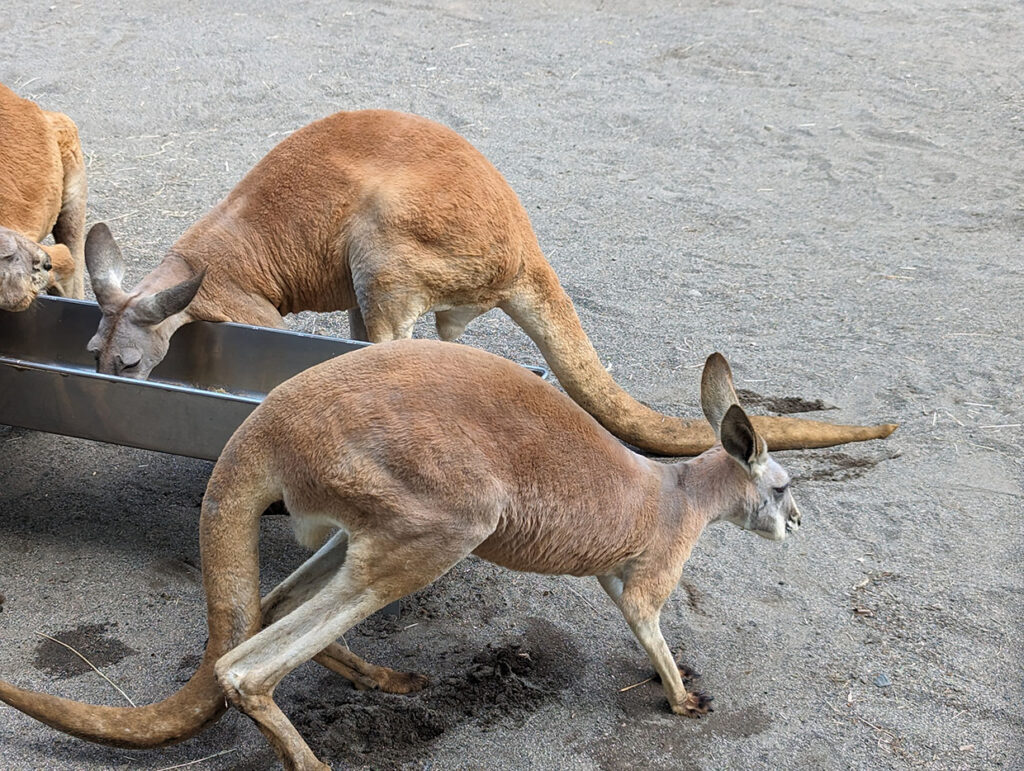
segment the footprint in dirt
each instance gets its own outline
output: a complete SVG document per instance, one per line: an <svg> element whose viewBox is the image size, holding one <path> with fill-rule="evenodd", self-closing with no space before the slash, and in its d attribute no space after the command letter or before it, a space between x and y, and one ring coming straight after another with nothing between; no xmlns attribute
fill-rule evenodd
<svg viewBox="0 0 1024 771"><path fill-rule="evenodd" d="M320 758L376 768L394 768L428 754L431 741L466 721L484 728L519 725L545 704L558 700L560 693L581 676L579 648L569 633L544 619L528 619L522 641L490 646L472 656L461 671L433 680L425 690L409 696L338 688L309 697L298 696L291 714L292 721Z"/></svg>

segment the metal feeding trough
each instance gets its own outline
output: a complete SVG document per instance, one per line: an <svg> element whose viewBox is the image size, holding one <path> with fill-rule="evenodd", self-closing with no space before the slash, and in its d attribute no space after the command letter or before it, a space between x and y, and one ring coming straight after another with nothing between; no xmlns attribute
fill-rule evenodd
<svg viewBox="0 0 1024 771"><path fill-rule="evenodd" d="M214 461L231 435L273 387L303 370L334 357L370 344L363 342L232 323L193 322L182 327L173 336L168 354L146 381L96 373L94 358L85 348L100 323L101 312L95 303L43 296L21 313L0 312L0 423ZM548 374L544 368L528 367L543 378Z"/></svg>

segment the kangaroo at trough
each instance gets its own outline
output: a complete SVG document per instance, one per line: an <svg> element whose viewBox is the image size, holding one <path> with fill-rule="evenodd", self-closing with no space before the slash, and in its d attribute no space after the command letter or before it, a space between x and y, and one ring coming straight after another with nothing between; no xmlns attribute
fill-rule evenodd
<svg viewBox="0 0 1024 771"><path fill-rule="evenodd" d="M137 708L93 706L20 689L0 680L1 700L58 729L95 742L138 748L161 746L188 738L221 715L229 702L256 722L288 769L325 769L272 698L275 686L295 667L312 658L361 683L407 692L424 686L425 678L367 664L335 640L380 607L427 585L471 553L513 570L596 577L647 652L674 713L694 717L709 711L709 697L687 689L660 630L660 610L681 577L682 568L706 524L727 521L771 540L782 540L801 523L786 471L768 455L767 447L737 403L728 364L718 353L708 357L701 382L702 409L719 444L693 460L665 465L630 451L560 391L517 365L481 350L419 339L373 346L315 366L275 388L234 434L214 468L202 505L200 542L210 635L199 669L181 690L159 703ZM259 594L258 536L261 513L276 500L286 503L298 541L318 551L261 601Z"/></svg>
<svg viewBox="0 0 1024 771"><path fill-rule="evenodd" d="M0 83L0 310L25 311L40 292L81 299L84 295L85 264L84 260L85 214L87 191L84 163L76 126L65 114L43 111L33 102L20 97ZM55 243L51 246L38 243L52 233Z"/></svg>
<svg viewBox="0 0 1024 771"><path fill-rule="evenodd" d="M92 285L104 317L89 346L101 372L145 379L166 354L171 336L182 325L199 319L282 327L284 314L302 311L348 310L352 336L375 343L410 337L416 318L433 311L441 339L456 340L473 318L493 308L502 308L535 342L569 395L617 437L645 451L667 455L696 455L711 446L715 435L704 422L661 415L628 396L604 369L553 269L544 257L522 204L498 170L462 137L446 127L417 116L376 110L336 113L295 132L270 151L219 204L186 231L159 264L130 293L121 288L124 269L119 251L106 225L96 225L87 237L86 254ZM896 426L844 426L800 419L754 417L754 425L773 450L821 447L888 436Z"/></svg>

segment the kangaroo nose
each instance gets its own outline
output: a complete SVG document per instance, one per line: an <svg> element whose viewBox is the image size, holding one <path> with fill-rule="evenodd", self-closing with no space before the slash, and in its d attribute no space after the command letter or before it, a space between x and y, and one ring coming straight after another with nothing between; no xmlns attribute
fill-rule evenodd
<svg viewBox="0 0 1024 771"><path fill-rule="evenodd" d="M137 366L141 362L142 354L138 349L130 348L126 348L120 353L115 355L115 360L119 375L122 370Z"/></svg>
<svg viewBox="0 0 1024 771"><path fill-rule="evenodd" d="M797 531L800 526L801 516L799 511L794 502L791 510L788 514L785 526L786 533L792 533Z"/></svg>

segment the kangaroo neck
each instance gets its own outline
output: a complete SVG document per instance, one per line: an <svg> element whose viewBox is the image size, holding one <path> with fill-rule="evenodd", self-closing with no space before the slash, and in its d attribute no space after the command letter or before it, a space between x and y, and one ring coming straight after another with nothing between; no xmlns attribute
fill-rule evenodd
<svg viewBox="0 0 1024 771"><path fill-rule="evenodd" d="M169 288L193 277L196 272L187 260L172 250L163 259L156 267L142 278L132 291L131 295L136 296L156 293Z"/></svg>
<svg viewBox="0 0 1024 771"><path fill-rule="evenodd" d="M186 231L173 246L172 251L196 271L206 269L207 276L193 304L194 318L215 321L230 321L266 325L280 325L280 316L307 310L323 312L348 309L356 305L345 249L340 246L338 234L331 230L329 222L295 222L291 214L283 212L276 219L265 211L252 205L252 196L233 191L228 197Z"/></svg>
<svg viewBox="0 0 1024 771"><path fill-rule="evenodd" d="M675 465L678 491L682 494L684 516L691 520L693 525L701 530L708 525L725 519L732 513L737 501L736 493L742 483L740 468L719 444L691 460Z"/></svg>

